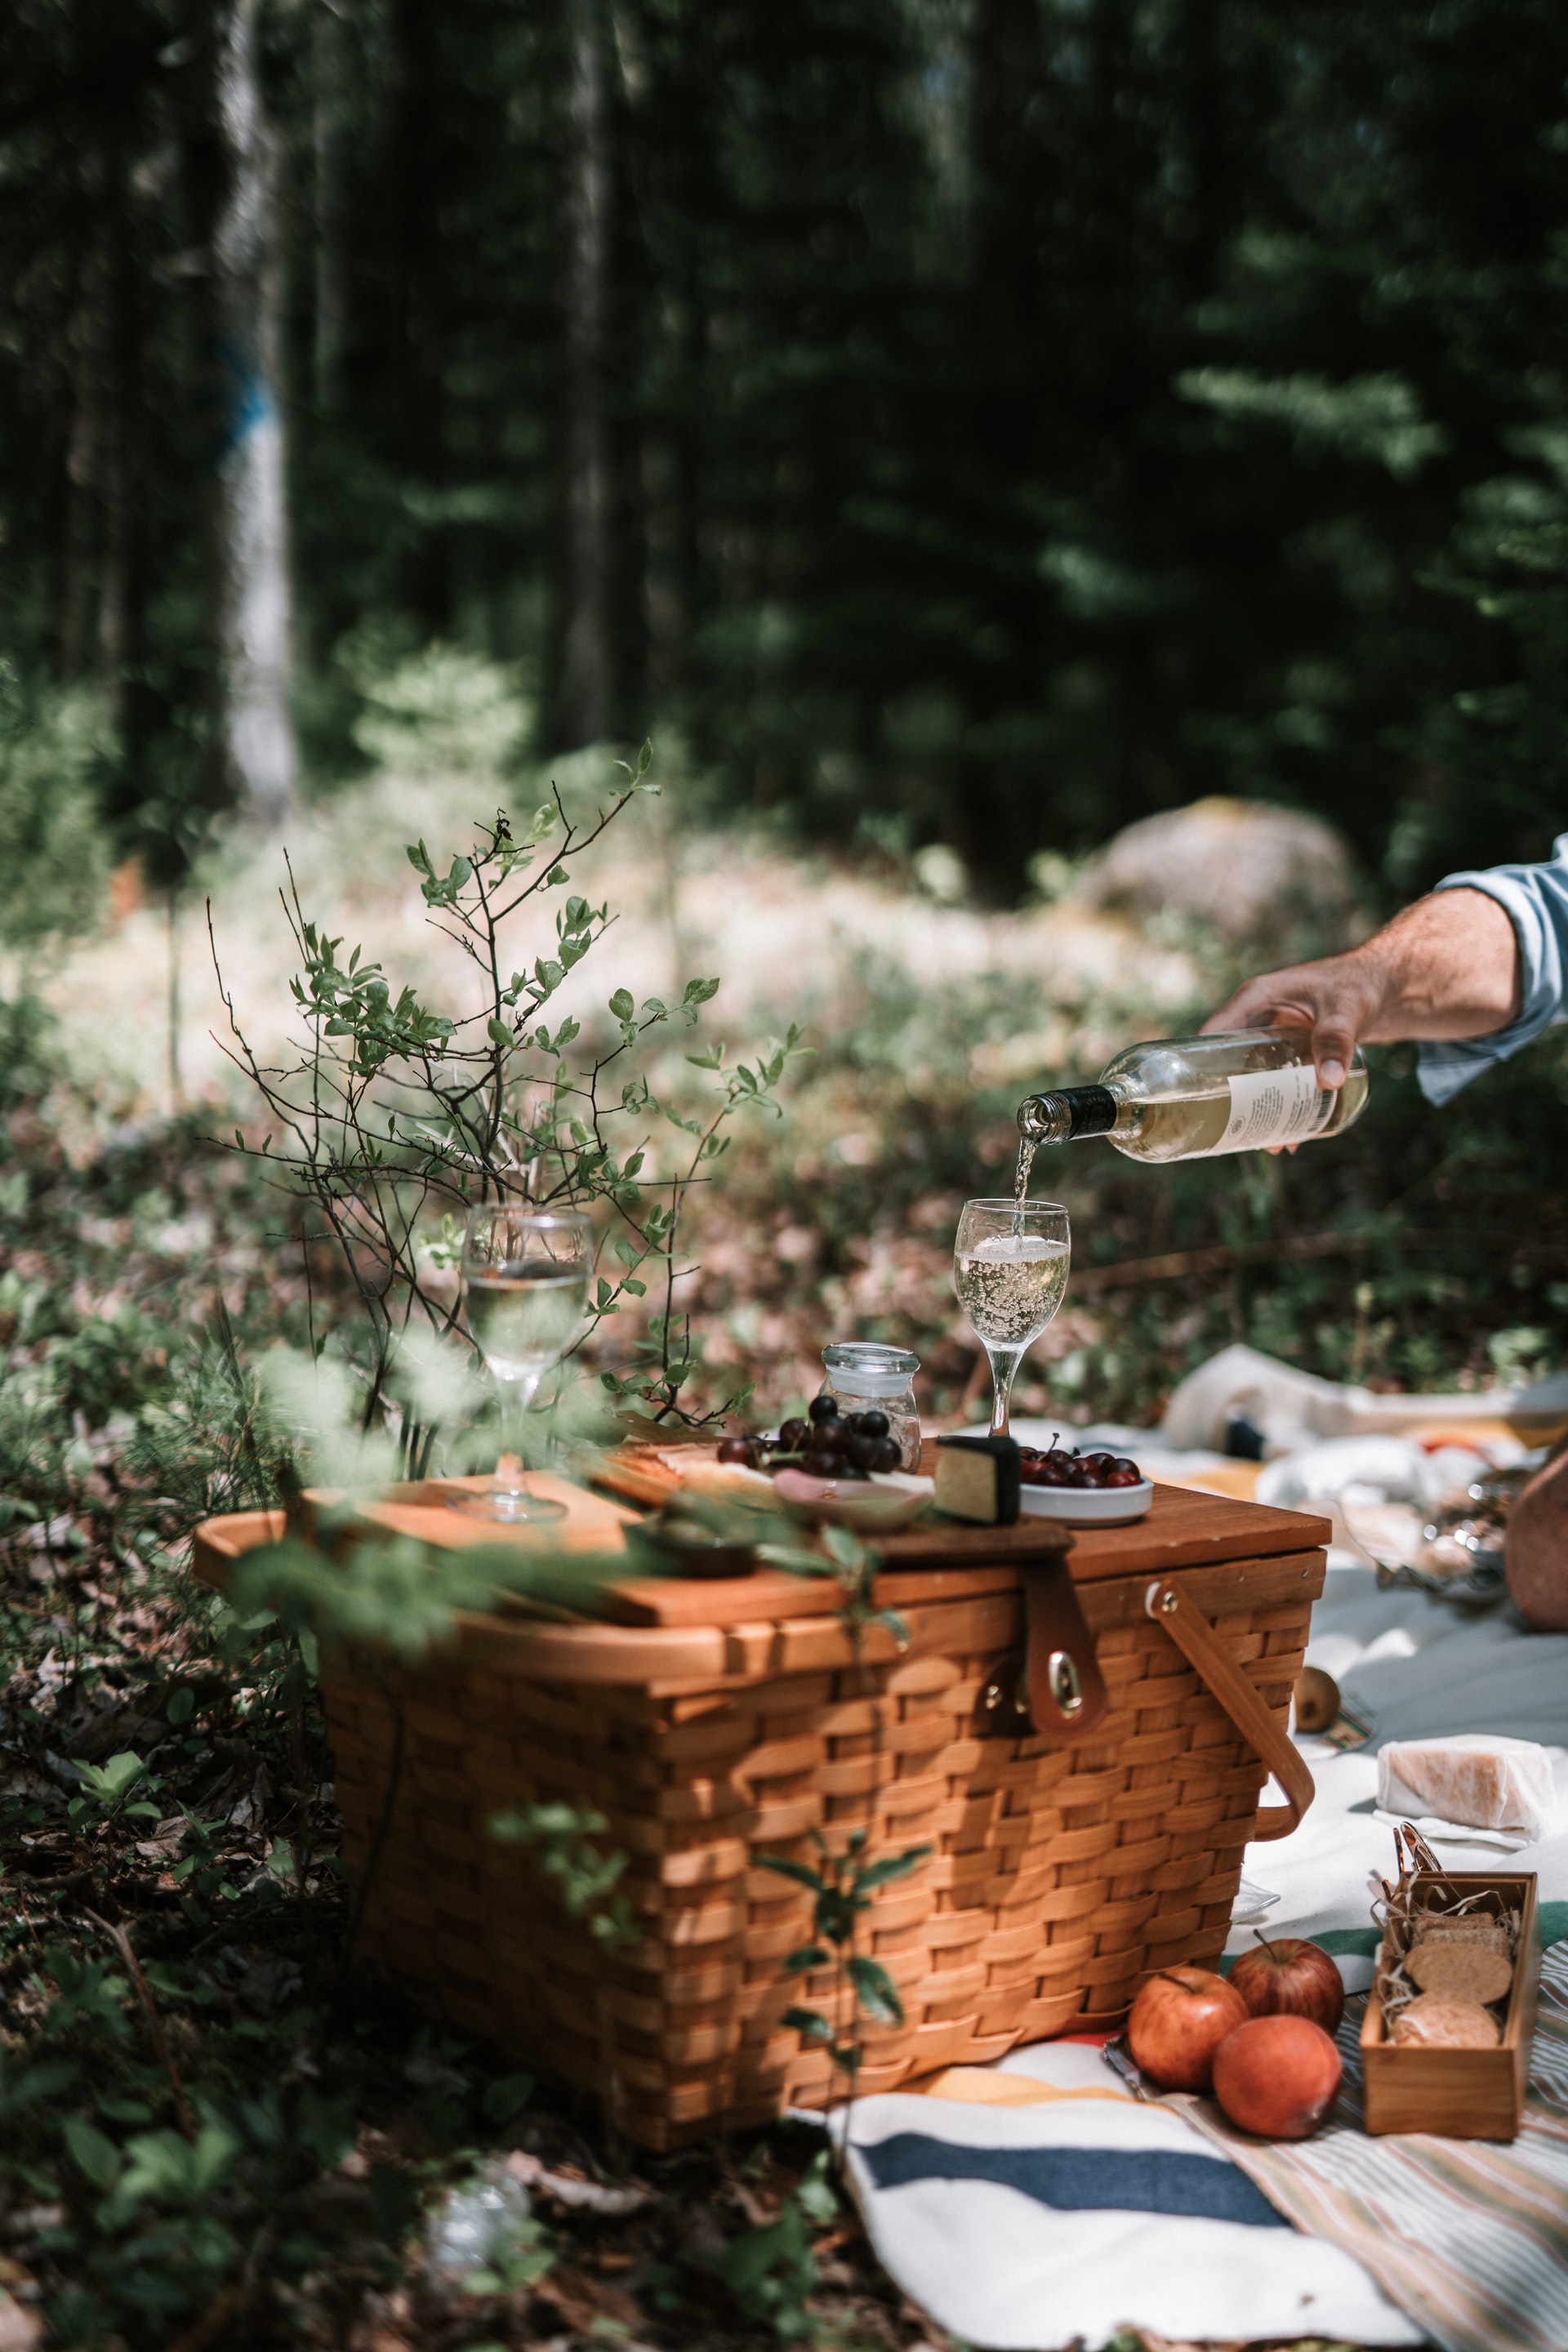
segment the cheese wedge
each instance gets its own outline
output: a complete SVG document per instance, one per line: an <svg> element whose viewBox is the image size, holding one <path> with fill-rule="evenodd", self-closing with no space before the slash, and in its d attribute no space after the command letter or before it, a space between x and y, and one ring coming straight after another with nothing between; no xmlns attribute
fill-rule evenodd
<svg viewBox="0 0 1568 2352"><path fill-rule="evenodd" d="M1384 1811L1415 1818L1430 1817L1474 1828L1514 1831L1537 1839L1552 1825L1555 1808L1551 1761L1539 1743L1489 1734L1463 1734L1442 1738L1385 1743L1379 1755L1378 1804Z"/></svg>

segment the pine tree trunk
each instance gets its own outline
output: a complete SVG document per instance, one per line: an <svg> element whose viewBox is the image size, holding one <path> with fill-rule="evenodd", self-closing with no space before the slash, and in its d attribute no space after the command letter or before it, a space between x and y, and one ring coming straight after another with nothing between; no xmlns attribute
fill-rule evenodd
<svg viewBox="0 0 1568 2352"><path fill-rule="evenodd" d="M318 0L311 37L311 139L313 176L314 253L312 374L315 404L319 414L331 416L338 406L346 322L347 289L342 175L347 70L346 0Z"/></svg>
<svg viewBox="0 0 1568 2352"><path fill-rule="evenodd" d="M446 376L448 255L439 225L441 194L453 182L442 114L451 70L442 47L443 0L391 0L389 14L395 151L392 218L393 255L402 343L392 360L397 373L400 457L408 490L426 494L437 511L449 483L449 419ZM443 635L454 625L453 535L448 524L426 518L401 565L401 593L426 632Z"/></svg>
<svg viewBox="0 0 1568 2352"><path fill-rule="evenodd" d="M291 607L288 556L285 428L279 398L281 290L276 215L276 147L263 107L258 53L258 0L216 0L212 18L214 121L224 167L210 240L210 293L223 419L214 515L222 748L229 792L243 814L268 826L280 824L296 810L296 752L290 715Z"/></svg>
<svg viewBox="0 0 1568 2352"><path fill-rule="evenodd" d="M563 491L559 735L567 745L604 740L613 724L611 482L606 383L612 233L612 163L605 33L599 0L564 0L568 90L563 199L565 237L563 354Z"/></svg>

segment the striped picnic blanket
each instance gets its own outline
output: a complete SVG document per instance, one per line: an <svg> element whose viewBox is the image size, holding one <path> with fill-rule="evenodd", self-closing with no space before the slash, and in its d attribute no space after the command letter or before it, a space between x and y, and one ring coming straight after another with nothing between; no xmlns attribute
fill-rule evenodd
<svg viewBox="0 0 1568 2352"><path fill-rule="evenodd" d="M1557 1944L1544 1955L1524 2126L1512 2144L1455 2140L1419 2135L1366 2137L1362 2124L1359 2012L1340 2030L1346 2067L1341 2095L1327 2125L1310 2140L1294 2145L1261 2143L1232 2129L1211 2102L1184 2098L1173 2104L1263 2189L1272 2205L1302 2230L1354 2255L1392 2300L1420 2323L1443 2352L1563 2352L1568 2346L1568 1945Z"/></svg>
<svg viewBox="0 0 1568 2352"><path fill-rule="evenodd" d="M1068 2345L1103 2347L1133 2326L1168 2341L1325 2338L1337 2344L1417 2347L1423 2335L1351 2255L1299 2233L1244 2172L1168 2104L1138 2101L1117 2084L1094 2047L1056 2042L1020 2053L1006 2064L1029 2071L952 2069L925 2094L878 2094L855 2102L846 2170L879 2259L899 2285L959 2342L991 2352L1037 2352ZM841 2136L848 2120L841 2109L828 2126Z"/></svg>
<svg viewBox="0 0 1568 2352"><path fill-rule="evenodd" d="M1269 2145L1232 2130L1211 2101L1181 2097L1139 2102L1119 2085L1091 2045L1056 2042L1016 2053L994 2070L951 2069L920 2094L882 2095L856 2102L847 2169L879 2257L899 2284L961 2341L1001 2352L1045 2352L1073 2342L1102 2347L1128 2326L1190 2342L1310 2336L1359 2346L1436 2345L1445 2352L1568 2352L1568 1942L1544 1954L1525 2126L1512 2144L1363 2134L1356 2002L1341 2032L1345 2083L1329 2122L1307 2143Z"/></svg>

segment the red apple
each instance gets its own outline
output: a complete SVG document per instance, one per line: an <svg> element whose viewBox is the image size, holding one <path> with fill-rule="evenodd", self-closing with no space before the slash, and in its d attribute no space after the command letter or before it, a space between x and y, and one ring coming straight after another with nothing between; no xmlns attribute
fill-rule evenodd
<svg viewBox="0 0 1568 2352"><path fill-rule="evenodd" d="M1342 2021L1344 2005L1343 1983L1336 1961L1318 1945L1301 1938L1281 1937L1269 1942L1258 1934L1258 1948L1240 1955L1230 1970L1229 1982L1240 1993L1250 2016L1297 2015L1310 2018L1332 2035Z"/></svg>
<svg viewBox="0 0 1568 2352"><path fill-rule="evenodd" d="M1131 2053L1141 2071L1161 2088L1196 2091L1209 2088L1214 2053L1223 2041L1247 2020L1244 2000L1224 1978L1206 1970L1181 1966L1152 1976L1140 1989L1130 2013L1126 2032Z"/></svg>
<svg viewBox="0 0 1568 2352"><path fill-rule="evenodd" d="M1314 2132L1334 2099L1342 2072L1341 2055L1332 2039L1321 2026L1302 2015L1274 2014L1247 2020L1226 2038L1213 2060L1213 2091L1227 2118L1244 2129L1268 2139L1301 2139Z"/></svg>

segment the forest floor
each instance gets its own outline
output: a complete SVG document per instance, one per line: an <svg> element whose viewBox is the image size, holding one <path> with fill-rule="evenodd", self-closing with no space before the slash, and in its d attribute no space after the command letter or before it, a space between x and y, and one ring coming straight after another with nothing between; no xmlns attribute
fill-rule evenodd
<svg viewBox="0 0 1568 2352"><path fill-rule="evenodd" d="M319 1243L304 1249L299 1201L225 1140L252 1114L218 1064L184 1055L195 1108L160 1103L164 933L132 907L113 939L85 950L52 983L53 1015L12 1005L0 1100L0 2351L199 2352L205 2346L470 2352L504 2345L727 2352L793 2340L847 2352L947 2352L941 2333L882 2278L809 2130L790 2126L658 2159L611 2146L589 2103L510 2069L344 1959L349 1919L325 1733L306 1647L265 1611L245 1618L188 1578L189 1532L201 1517L276 1497L282 1438L268 1423L256 1371L276 1348L353 1349L353 1292ZM962 1199L1007 1181L1013 1104L1029 1076L1092 1071L1125 1038L1170 1029L1215 991L1222 961L1205 941L1100 934L1068 916L985 917L914 898L884 872L827 868L739 840L660 850L679 924L708 935L659 950L679 973L746 949L729 907L766 901L773 943L740 974L727 1034L745 1043L778 1015L811 1013L813 1048L774 1119L754 1118L696 1211L683 1299L702 1356L691 1394L709 1406L753 1380L756 1420L774 1418L816 1389L822 1342L858 1331L914 1347L923 1408L949 1421L975 1410L985 1368L951 1296L951 1238ZM1544 1043L1462 1117L1430 1114L1395 1059L1374 1077L1374 1118L1313 1159L1148 1173L1089 1152L1053 1181L1075 1217L1074 1288L1021 1385L1026 1410L1149 1422L1175 1378L1237 1337L1318 1371L1408 1386L1472 1382L1560 1361L1568 1321L1568 1214L1559 1189L1560 1048ZM448 2189L508 2156L534 2203L477 2289L436 2284L426 2259ZM378 951L415 938L395 858L380 845L327 911ZM253 1003L286 995L286 956L271 942L245 969ZM214 891L261 939L254 874L236 868ZM843 918L811 965L812 908ZM330 836L314 870L329 882L343 844ZM393 814L435 831L406 793ZM809 1003L780 1005L784 972Z"/></svg>
<svg viewBox="0 0 1568 2352"><path fill-rule="evenodd" d="M752 2352L784 2342L848 2352L958 2352L882 2273L811 2129L786 2125L657 2158L610 2139L592 2100L524 2075L345 1957L350 1921L324 1722L301 1650L271 1618L243 1618L188 1577L188 1528L204 1513L258 1499L253 1383L212 1288L255 1282L289 1322L296 1276L243 1167L214 1151L195 1118L72 1169L34 1107L9 1118L10 1168L29 1177L31 1216L10 1223L0 1289L10 1376L0 1387L0 2347L6 2352L200 2352L217 2345L355 2352L489 2352L523 2345L569 2352ZM504 2164L532 2201L483 2261L470 2248L440 2277L429 2266L449 2194Z"/></svg>

